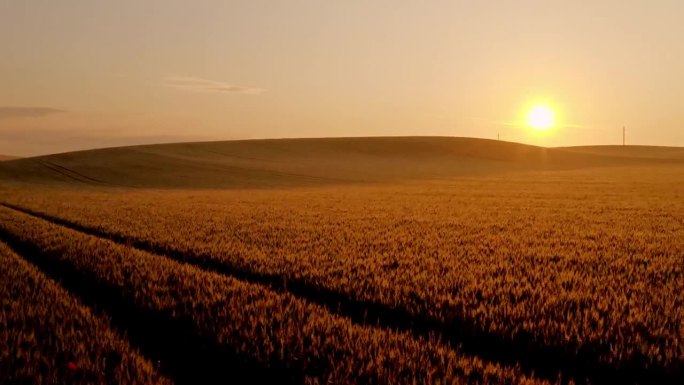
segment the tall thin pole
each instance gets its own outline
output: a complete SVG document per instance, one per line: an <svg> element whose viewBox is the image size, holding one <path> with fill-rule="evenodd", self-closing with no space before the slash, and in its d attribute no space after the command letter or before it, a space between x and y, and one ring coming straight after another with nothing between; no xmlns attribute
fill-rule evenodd
<svg viewBox="0 0 684 385"><path fill-rule="evenodd" d="M626 143L625 138L625 126L623 126L623 145L624 147Z"/></svg>

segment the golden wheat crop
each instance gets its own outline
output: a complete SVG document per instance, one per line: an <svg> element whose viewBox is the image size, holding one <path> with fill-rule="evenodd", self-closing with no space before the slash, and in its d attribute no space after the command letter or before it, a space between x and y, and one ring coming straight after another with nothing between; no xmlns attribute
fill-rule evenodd
<svg viewBox="0 0 684 385"><path fill-rule="evenodd" d="M13 202L164 252L179 254L191 260L223 264L239 270L275 276L344 294L355 301L379 303L389 308L402 308L415 317L434 319L448 327L452 323L472 325L481 332L575 354L581 354L614 367L630 365L646 368L681 368L684 363L683 294L684 206L669 197L681 190L675 182L644 184L577 177L575 181L520 179L504 183L480 179L451 184L434 184L427 187L371 188L293 192L175 192L151 192L115 194L65 194L58 199L25 196Z"/></svg>
<svg viewBox="0 0 684 385"><path fill-rule="evenodd" d="M277 191L67 191L6 193L4 201L60 219L129 244L181 258L202 267L225 266L229 271L281 278L291 286L296 284L310 291L311 299L322 293L338 293L363 309L371 303L389 311L399 310L416 322L428 321L428 331L449 333L450 328L478 337L494 336L494 340L525 352L538 352L578 358L578 362L618 370L629 370L679 379L684 367L684 209L683 175L608 170L510 178L469 179L448 183L332 189Z"/></svg>
<svg viewBox="0 0 684 385"><path fill-rule="evenodd" d="M107 322L96 316L58 285L11 251L8 247L0 242L0 382L11 384L88 384L99 383L154 384L171 384L169 380L158 375L150 363L136 352L119 336L109 328Z"/></svg>
<svg viewBox="0 0 684 385"><path fill-rule="evenodd" d="M189 322L194 336L218 347L250 358L267 367L283 368L300 375L306 383L367 384L426 383L534 384L539 382L522 376L518 370L484 363L476 358L462 355L433 339L414 338L406 334L353 324L347 319L331 314L321 307L310 304L287 293L277 293L263 287L216 274L61 227L5 208L0 208L0 228L4 236L32 251L65 277L81 277L84 281L93 280L90 290L105 293L115 293L115 297L140 311L168 322Z"/></svg>

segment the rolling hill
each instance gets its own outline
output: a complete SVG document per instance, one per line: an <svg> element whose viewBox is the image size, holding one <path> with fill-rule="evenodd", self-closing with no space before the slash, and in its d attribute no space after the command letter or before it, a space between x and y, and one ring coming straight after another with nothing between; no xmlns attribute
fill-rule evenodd
<svg viewBox="0 0 684 385"><path fill-rule="evenodd" d="M333 138L253 140L146 145L91 150L65 153L6 161L0 164L0 180L43 184L64 183L99 186L170 188L214 188L292 186L429 179L536 170L553 170L684 161L678 154L681 149L670 148L647 150L653 156L616 156L616 152L597 147L577 148L546 148L508 142L470 138L440 137L374 137L370 138ZM675 158L668 158L667 154L676 154Z"/></svg>
<svg viewBox="0 0 684 385"><path fill-rule="evenodd" d="M621 157L648 159L673 159L684 160L684 148L680 147L650 146L627 146L612 145L608 146L588 146L562 147L556 148L563 150L583 154L588 154L604 156Z"/></svg>
<svg viewBox="0 0 684 385"><path fill-rule="evenodd" d="M0 161L4 161L11 160L19 159L19 157L12 156L8 155L4 155L0 154Z"/></svg>

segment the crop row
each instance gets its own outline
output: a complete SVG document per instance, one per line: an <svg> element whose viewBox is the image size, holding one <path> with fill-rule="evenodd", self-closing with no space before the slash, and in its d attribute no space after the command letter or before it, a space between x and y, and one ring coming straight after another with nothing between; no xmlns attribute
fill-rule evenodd
<svg viewBox="0 0 684 385"><path fill-rule="evenodd" d="M134 350L109 327L108 323L80 303L61 287L13 252L4 244L0 243L0 378L2 383L27 384L91 384L95 383L142 384L170 384L171 382L158 374L151 364Z"/></svg>
<svg viewBox="0 0 684 385"><path fill-rule="evenodd" d="M304 288L298 294L335 293L364 309L380 306L391 314L407 314L410 322L427 324L429 330L459 333L458 337L473 345L488 337L493 350L503 347L522 360L537 353L537 367L584 368L586 373L601 369L623 373L625 379L636 375L674 381L681 377L684 364L684 227L680 220L684 207L671 198L673 185L664 183L662 188L629 183L624 192L599 182L587 186L557 185L491 184L488 191L475 182L462 186L433 186L423 189L358 189L345 192L209 193L196 192L162 193L148 192L61 194L59 199L25 195L13 200L27 207L139 247L174 256L204 266L224 267L226 271L285 280L288 286Z"/></svg>
<svg viewBox="0 0 684 385"><path fill-rule="evenodd" d="M188 328L192 337L203 341L202 346L215 346L215 352L226 352L239 357L246 357L264 367L281 370L295 380L310 383L374 383L378 384L415 383L537 383L520 375L517 370L484 363L478 359L461 355L436 340L415 338L406 334L352 324L350 320L332 315L321 307L309 304L286 293L277 293L260 286L202 270L71 230L0 207L0 229L11 242L33 251L30 255L39 255L37 263L67 279L78 279L84 285L83 290L101 293L103 301L127 303L130 308L171 325Z"/></svg>

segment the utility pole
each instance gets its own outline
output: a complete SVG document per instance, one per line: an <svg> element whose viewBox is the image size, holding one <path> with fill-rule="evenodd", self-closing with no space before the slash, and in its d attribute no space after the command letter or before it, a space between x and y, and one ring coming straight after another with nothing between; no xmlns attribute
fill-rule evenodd
<svg viewBox="0 0 684 385"><path fill-rule="evenodd" d="M627 145L626 144L625 137L625 126L623 126L622 135L623 133L622 137L623 135L623 146Z"/></svg>
<svg viewBox="0 0 684 385"><path fill-rule="evenodd" d="M497 140L500 140L500 135L501 134L497 133Z"/></svg>

